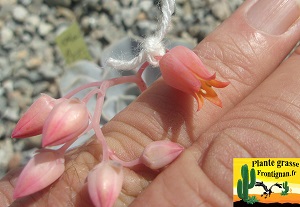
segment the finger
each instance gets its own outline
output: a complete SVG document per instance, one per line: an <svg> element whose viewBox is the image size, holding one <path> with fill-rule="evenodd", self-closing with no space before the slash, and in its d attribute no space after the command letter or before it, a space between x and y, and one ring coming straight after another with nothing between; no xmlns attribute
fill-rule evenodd
<svg viewBox="0 0 300 207"><path fill-rule="evenodd" d="M213 71L218 71L218 75L231 82L231 84L223 90L219 90L224 108L220 110L210 106L204 107L202 111L199 115L204 122L199 122L199 127L202 133L209 126L225 114L231 108L241 101L267 77L283 60L300 39L300 9L299 4L294 0L278 0L272 1L264 0L254 1L248 0L226 21L195 48L195 50L205 64Z"/></svg>
<svg viewBox="0 0 300 207"><path fill-rule="evenodd" d="M2 204L4 206L9 206L12 202L13 200L12 195L13 189L15 185L17 178L21 171L21 169L14 169L0 180L0 204Z"/></svg>
<svg viewBox="0 0 300 207"><path fill-rule="evenodd" d="M189 147L205 130L219 119L230 109L243 99L267 77L282 61L300 38L300 30L299 7L294 0L278 0L272 1L262 0L260 1L247 1L226 21L214 32L205 39L196 47L196 51L205 64L213 71L217 71L222 78L231 81L231 85L226 88L218 91L224 103L223 109L213 106L206 101L206 106L199 112L195 113L196 107L193 98L167 86L162 79L158 81L125 110L117 115L110 123L103 127L103 131L113 149L122 159L129 160L136 158L147 144L153 140L170 139ZM266 8L267 4L271 4L265 12L261 12L261 8ZM264 18L264 24L256 25L260 20ZM277 21L279 15L281 21Z"/></svg>
<svg viewBox="0 0 300 207"><path fill-rule="evenodd" d="M174 162L156 178L131 205L132 207L139 206L202 206L232 206L232 157L300 157L300 98L299 94L300 86L300 72L299 68L300 62L300 47L294 54L285 62L261 85L248 97L226 115L203 135ZM202 150L203 140L214 140L206 151Z"/></svg>
<svg viewBox="0 0 300 207"><path fill-rule="evenodd" d="M216 185L223 188L230 197L232 194L232 159L235 157L300 157L300 98L299 94L300 86L300 79L299 81L300 72L299 68L300 62L300 48L298 48L292 56L286 61L271 75L249 96L244 100L233 110L227 114L213 127L199 139L196 144L199 158L201 162L200 165L203 170L214 183ZM200 148L203 144L204 140L213 140L213 142L204 144L210 146L207 150Z"/></svg>
<svg viewBox="0 0 300 207"><path fill-rule="evenodd" d="M142 207L161 206L232 206L232 200L224 193L222 188L218 188L207 176L198 165L198 161L191 150L187 149L182 153L178 159L174 162L165 170L157 176L154 180L134 201L130 206L135 207L144 206Z"/></svg>

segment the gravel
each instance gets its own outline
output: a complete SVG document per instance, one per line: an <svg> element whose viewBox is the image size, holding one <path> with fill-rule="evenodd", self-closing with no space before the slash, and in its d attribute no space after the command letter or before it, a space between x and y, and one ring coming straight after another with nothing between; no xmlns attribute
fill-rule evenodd
<svg viewBox="0 0 300 207"><path fill-rule="evenodd" d="M101 52L112 44L128 35L143 37L153 34L156 28L160 11L156 4L160 1L142 0L105 0L101 1L95 0L0 0L0 178L4 175L8 170L26 163L33 151L40 146L40 136L24 140L11 140L10 135L19 118L39 95L41 93L46 93L56 98L60 96L59 85L59 79L66 71L67 67L55 42L55 37L67 28L74 21L78 22L94 63L101 65ZM175 38L190 42L194 45L199 42L234 11L244 0L177 0L176 14L172 17L173 27L167 38Z"/></svg>

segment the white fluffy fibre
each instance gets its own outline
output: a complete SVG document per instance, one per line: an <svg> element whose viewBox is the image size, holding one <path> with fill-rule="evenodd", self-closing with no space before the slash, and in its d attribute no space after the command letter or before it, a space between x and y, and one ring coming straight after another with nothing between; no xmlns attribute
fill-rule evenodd
<svg viewBox="0 0 300 207"><path fill-rule="evenodd" d="M138 67L143 63L147 61L153 66L158 67L158 62L155 58L155 56L163 56L165 53L165 48L162 41L168 30L170 26L171 21L171 17L174 12L175 8L175 0L162 0L162 14L161 23L158 28L159 28L154 35L149 37L145 39L142 45L142 49L138 56L129 61L119 60L111 58L107 59L107 65L119 70L130 70L134 69Z"/></svg>

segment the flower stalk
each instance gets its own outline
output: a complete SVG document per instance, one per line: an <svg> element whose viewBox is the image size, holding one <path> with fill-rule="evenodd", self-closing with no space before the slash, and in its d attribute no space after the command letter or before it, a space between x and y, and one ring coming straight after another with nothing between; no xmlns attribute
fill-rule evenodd
<svg viewBox="0 0 300 207"><path fill-rule="evenodd" d="M170 164L181 154L184 149L181 145L167 140L155 141L146 146L144 150L139 157L131 161L124 161L116 156L106 142L100 126L100 119L107 89L116 85L127 83L135 83L142 92L148 88L142 78L143 73L149 65L149 62L144 62L135 75L120 77L102 81L85 84L73 90L63 97L59 99L54 99L49 96L44 94L36 101L32 105L20 120L12 134L12 138L24 138L40 134L42 134L42 149L37 151L37 154L31 159L22 172L18 180L14 194L14 198L18 198L29 195L49 186L63 174L64 170L64 154L69 147L74 142L82 135L91 129L95 132L98 142L101 143L102 149L101 162L88 174L88 186L90 197L95 206L112 206L116 200L122 188L123 176L123 167L133 168L135 166L142 164L153 170L162 168ZM163 57L155 57L159 63L163 78L167 84L186 93L193 95L196 99L198 103L198 111L203 107L203 97L219 106L222 106L221 101L215 92L211 87L221 88L226 87L229 83L216 80L216 74L210 74L198 57L193 52L186 48L182 47L176 47L165 54ZM86 105L93 96L96 96L96 103L95 110L92 112L87 109ZM85 89L91 89L83 99L73 98L77 93ZM58 150L53 150L45 147L60 145L65 144Z"/></svg>

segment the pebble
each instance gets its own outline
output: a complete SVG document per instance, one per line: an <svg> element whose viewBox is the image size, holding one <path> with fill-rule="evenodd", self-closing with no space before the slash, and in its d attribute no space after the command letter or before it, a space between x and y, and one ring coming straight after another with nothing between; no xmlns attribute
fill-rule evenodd
<svg viewBox="0 0 300 207"><path fill-rule="evenodd" d="M50 83L47 81L42 81L37 83L36 83L34 88L33 89L33 96L39 95L41 93L45 91L49 88Z"/></svg>
<svg viewBox="0 0 300 207"><path fill-rule="evenodd" d="M0 123L0 140L3 140L5 138L6 130L7 130L4 126L1 120ZM0 116L2 117L4 113L4 108L1 107L0 110ZM1 96L0 98L0 107L1 105Z"/></svg>
<svg viewBox="0 0 300 207"><path fill-rule="evenodd" d="M0 142L0 173L0 177L1 177L5 174L7 170L7 166L8 166L10 160L13 156L14 155L13 148L12 140L10 139L6 139L1 141Z"/></svg>
<svg viewBox="0 0 300 207"><path fill-rule="evenodd" d="M60 6L69 7L71 4L71 0L44 0L45 2L46 3L51 6Z"/></svg>
<svg viewBox="0 0 300 207"><path fill-rule="evenodd" d="M130 28L132 26L136 19L140 11L140 9L135 7L131 7L133 8L126 8L122 10L121 15L121 16L123 20L125 25Z"/></svg>
<svg viewBox="0 0 300 207"><path fill-rule="evenodd" d="M14 36L13 32L10 28L4 27L3 29L2 27L1 34L1 43L4 44L10 41L14 38Z"/></svg>
<svg viewBox="0 0 300 207"><path fill-rule="evenodd" d="M49 31L50 33L53 29L54 28L53 25L43 22L42 21L38 27L38 31L40 35L40 36L44 37L45 35L49 34Z"/></svg>
<svg viewBox="0 0 300 207"><path fill-rule="evenodd" d="M0 82L1 82L11 76L12 72L11 68L10 67L9 63L7 59L3 57L0 57Z"/></svg>
<svg viewBox="0 0 300 207"><path fill-rule="evenodd" d="M44 64L39 70L39 72L46 80L58 78L63 71L61 67L53 65L52 63L46 63L48 64Z"/></svg>
<svg viewBox="0 0 300 207"><path fill-rule="evenodd" d="M32 0L19 0L19 1L22 5L27 6L31 4L32 2Z"/></svg>
<svg viewBox="0 0 300 207"><path fill-rule="evenodd" d="M42 59L39 57L32 57L30 58L26 61L25 66L29 69L35 69L42 65Z"/></svg>
<svg viewBox="0 0 300 207"><path fill-rule="evenodd" d="M143 11L147 13L148 13L150 9L154 6L152 1L141 1L139 5L139 6L141 9Z"/></svg>
<svg viewBox="0 0 300 207"><path fill-rule="evenodd" d="M119 1L115 0L110 0L108 1L104 1L103 6L104 9L108 11L110 15L114 15L120 12L121 8Z"/></svg>
<svg viewBox="0 0 300 207"><path fill-rule="evenodd" d="M39 25L41 20L39 16L34 14L33 14L29 16L26 20L27 23L33 26L35 27L33 28L37 28Z"/></svg>
<svg viewBox="0 0 300 207"><path fill-rule="evenodd" d="M19 108L15 107L7 107L5 110L3 118L4 118L10 121L16 122L18 121L20 117L19 116Z"/></svg>
<svg viewBox="0 0 300 207"><path fill-rule="evenodd" d="M212 14L220 20L224 20L229 17L231 13L229 5L224 1L220 1L216 2L212 5L211 10L212 10Z"/></svg>
<svg viewBox="0 0 300 207"><path fill-rule="evenodd" d="M0 6L12 5L16 4L16 1L18 0L0 0Z"/></svg>
<svg viewBox="0 0 300 207"><path fill-rule="evenodd" d="M29 80L25 79L18 79L18 80L14 82L14 90L15 90L22 93L23 94L28 97L31 97L32 95L33 89L34 87Z"/></svg>
<svg viewBox="0 0 300 207"><path fill-rule="evenodd" d="M28 12L25 7L21 6L22 5L17 5L13 10L13 18L17 21L22 22L27 18L28 14Z"/></svg>

